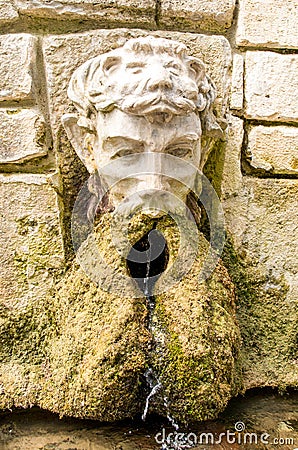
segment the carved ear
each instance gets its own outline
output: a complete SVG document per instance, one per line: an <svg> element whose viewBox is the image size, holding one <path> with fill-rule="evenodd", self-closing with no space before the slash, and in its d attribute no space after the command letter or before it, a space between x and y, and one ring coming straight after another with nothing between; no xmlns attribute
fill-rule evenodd
<svg viewBox="0 0 298 450"><path fill-rule="evenodd" d="M195 80L197 83L197 84L201 81L202 81L205 76L205 66L201 60L197 58L193 57L188 57L188 59L189 69L192 74L194 74Z"/></svg>
<svg viewBox="0 0 298 450"><path fill-rule="evenodd" d="M93 149L96 136L92 130L88 119L82 118L78 120L78 117L74 114L65 114L62 118L62 122L67 135L74 149L83 163L86 167L89 173L93 174L96 170L96 167L93 154Z"/></svg>

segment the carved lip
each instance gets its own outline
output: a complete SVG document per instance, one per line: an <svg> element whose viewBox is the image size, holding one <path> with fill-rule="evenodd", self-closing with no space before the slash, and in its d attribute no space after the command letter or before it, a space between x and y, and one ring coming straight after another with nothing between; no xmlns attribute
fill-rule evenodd
<svg viewBox="0 0 298 450"><path fill-rule="evenodd" d="M191 111L195 111L195 106L192 102L188 101L183 101L182 105L177 105L165 98L161 98L150 103L134 108L143 114L154 113L165 113L177 115L184 114Z"/></svg>

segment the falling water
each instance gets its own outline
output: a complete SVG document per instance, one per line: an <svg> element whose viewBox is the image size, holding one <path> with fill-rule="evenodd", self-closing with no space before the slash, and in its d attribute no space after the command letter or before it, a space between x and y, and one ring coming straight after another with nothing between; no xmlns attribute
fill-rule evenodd
<svg viewBox="0 0 298 450"><path fill-rule="evenodd" d="M156 328L153 321L153 317L155 305L155 299L152 295L152 286L150 286L150 274L152 251L152 246L150 245L146 252L147 259L146 270L146 275L144 279L144 293L146 297L147 301L148 309L148 328L152 335L156 342ZM142 416L142 420L145 421L149 408L149 404L150 400L158 393L163 390L163 386L156 373L153 368L149 367L145 374L146 381L149 386L151 390L146 399L145 407ZM179 427L174 418L170 416L169 411L168 398L163 394L163 403L167 413L167 418L172 426L178 431Z"/></svg>
<svg viewBox="0 0 298 450"><path fill-rule="evenodd" d="M150 272L151 254L151 247L150 245L148 250L146 250L147 261L146 268L146 274L144 280L144 293L148 302L149 302L150 297L149 288Z"/></svg>
<svg viewBox="0 0 298 450"><path fill-rule="evenodd" d="M164 345L164 333L156 323L154 319L155 303L155 299L152 294L153 288L152 276L160 274L165 268L166 256L164 252L166 243L163 237L155 230L150 231L150 239L146 236L136 244L135 248L141 251L146 251L146 266L142 268L142 264L136 263L137 264L128 263L131 274L137 281L146 298L148 311L147 327L151 334L153 343L159 349L162 357ZM166 412L166 416L171 426L175 429L174 437L167 440L167 442L162 444L161 450L185 450L193 447L186 441L182 443L181 438L178 443L175 439L175 433L179 431L179 426L174 418L170 414L169 402L167 397L164 392L164 388L158 375L152 367L149 367L144 374L146 382L150 390L147 396L141 420L145 421L148 414L151 401L157 396L161 397ZM163 249L158 258L152 256L152 248L160 250ZM154 265L151 262L153 257ZM155 272L160 269L160 272Z"/></svg>
<svg viewBox="0 0 298 450"><path fill-rule="evenodd" d="M164 405L167 412L167 418L170 423L177 432L179 430L179 426L175 420L174 418L169 415L169 410L168 399L165 395L163 398L164 402Z"/></svg>
<svg viewBox="0 0 298 450"><path fill-rule="evenodd" d="M149 386L152 389L146 399L146 402L144 410L142 416L142 420L145 421L148 412L150 399L162 388L162 384L159 380L156 384L156 374L154 373L152 368L151 367L146 371L145 375L146 381Z"/></svg>
<svg viewBox="0 0 298 450"><path fill-rule="evenodd" d="M151 295L152 291L150 284L150 269L151 265L152 249L151 244L146 251L147 262L146 267L146 274L144 280L144 293L146 297L148 309L148 328L154 338L153 316L155 305L155 298ZM149 409L149 405L150 399L154 397L162 388L162 384L159 379L153 368L149 367L145 373L145 377L147 384L151 389L146 399L145 407L142 416L142 420L145 421Z"/></svg>

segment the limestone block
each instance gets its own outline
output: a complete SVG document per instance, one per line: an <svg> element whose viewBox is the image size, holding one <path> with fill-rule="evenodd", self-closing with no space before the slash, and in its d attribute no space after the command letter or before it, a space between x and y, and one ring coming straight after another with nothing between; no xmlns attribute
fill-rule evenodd
<svg viewBox="0 0 298 450"><path fill-rule="evenodd" d="M283 126L271 127L261 126L251 127L248 133L248 142L247 153L252 167L256 169L262 169L271 173L278 174L298 174L298 129L295 127Z"/></svg>
<svg viewBox="0 0 298 450"><path fill-rule="evenodd" d="M197 31L199 30L216 31L224 31L231 26L233 18L233 13L235 6L235 0L226 0L222 1L218 0L205 0L201 1L183 0L161 0L161 9L160 24L169 28Z"/></svg>
<svg viewBox="0 0 298 450"><path fill-rule="evenodd" d="M108 23L127 24L146 25L155 26L155 0L101 0L103 1L88 0L16 0L15 3L18 9L19 13L30 16L46 18L91 20L101 21L106 24Z"/></svg>
<svg viewBox="0 0 298 450"><path fill-rule="evenodd" d="M231 92L230 107L231 109L240 110L243 108L243 103L244 91L243 93L244 85L244 63L243 58L240 54L235 54L233 58L232 82L231 87Z"/></svg>
<svg viewBox="0 0 298 450"><path fill-rule="evenodd" d="M283 55L272 52L247 52L245 66L246 70L245 83L246 117L256 119L260 119L274 121L298 121L298 100L297 96L298 86L298 79L297 75L298 67L298 56L290 54Z"/></svg>
<svg viewBox="0 0 298 450"><path fill-rule="evenodd" d="M121 47L129 38L148 35L146 31L138 30L103 30L72 35L50 36L44 40L44 51L46 66L47 78L50 100L50 108L52 124L55 130L61 123L61 117L67 110L69 103L67 99L67 91L71 75L78 66L89 59L114 48ZM219 116L225 111L228 100L229 86L229 70L231 62L231 50L228 42L223 36L208 36L189 33L183 33L166 31L150 32L154 36L162 37L180 41L188 47L189 54L201 58L207 67L207 72L215 83L217 90L217 98L215 102L215 106Z"/></svg>
<svg viewBox="0 0 298 450"><path fill-rule="evenodd" d="M16 10L12 4L10 0L0 0L0 25L14 22L18 17L18 14Z"/></svg>
<svg viewBox="0 0 298 450"><path fill-rule="evenodd" d="M298 206L298 179L261 179L250 177L243 177L243 185L237 194L224 202L226 225L235 250L230 253L230 273L237 286L238 298L238 317L243 340L245 383L246 387L297 385L297 330L298 266L297 254L298 238L297 212Z"/></svg>
<svg viewBox="0 0 298 450"><path fill-rule="evenodd" d="M59 213L57 203L57 196L44 175L37 175L24 174L20 175L0 175L0 196L1 200L0 227L2 231L0 238L1 291L1 302L7 306L21 306L30 299L41 298L53 283L55 274L62 268L63 260L63 247L59 224Z"/></svg>
<svg viewBox="0 0 298 450"><path fill-rule="evenodd" d="M31 66L34 56L36 39L30 35L24 34L16 34L14 35L3 35L0 39L0 101L5 101L24 100L32 97L32 85Z"/></svg>
<svg viewBox="0 0 298 450"><path fill-rule="evenodd" d="M225 150L222 177L222 184L221 188L222 192L222 198L224 199L234 195L241 189L242 183L241 160L241 151L244 133L243 126L243 120L239 119L238 117L230 116L228 122L228 127L227 142Z"/></svg>
<svg viewBox="0 0 298 450"><path fill-rule="evenodd" d="M9 109L0 111L0 163L21 163L29 159L30 159L47 155L47 149L45 145L45 133L44 122L38 113L32 109Z"/></svg>
<svg viewBox="0 0 298 450"><path fill-rule="evenodd" d="M297 27L298 15L298 0L292 0L287 1L281 0L241 0L239 3L239 13L236 40L237 45L241 46L277 48L298 48L298 31Z"/></svg>
<svg viewBox="0 0 298 450"><path fill-rule="evenodd" d="M298 180L274 179L261 179L248 177L244 177L242 189L238 193L239 197L246 203L245 230L241 237L241 242L238 240L238 246L244 246L251 261L265 268L267 274L275 272L281 275L285 270L296 274L298 270L297 250L298 240L297 209L298 205Z"/></svg>

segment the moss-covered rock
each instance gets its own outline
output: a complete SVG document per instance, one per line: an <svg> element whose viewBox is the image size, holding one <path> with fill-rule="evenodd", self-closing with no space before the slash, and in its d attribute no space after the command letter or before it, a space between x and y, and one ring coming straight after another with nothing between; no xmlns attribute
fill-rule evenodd
<svg viewBox="0 0 298 450"><path fill-rule="evenodd" d="M190 244L190 252L195 251L195 261L183 277L183 272L189 263L188 254L184 255L184 262L175 273L179 282L168 291L157 294L155 312L148 325L148 311L146 299L135 281L129 277L125 255L120 256L113 243L114 228L122 225L114 222L111 214L104 214L96 229L96 243L100 256L110 265L111 273L103 276L101 288L92 282L76 262L65 276L42 302L29 303L16 313L5 309L1 312L1 332L2 363L0 367L1 385L0 408L16 406L26 407L34 405L65 415L111 421L135 416L143 411L148 390L144 375L150 366L164 386L150 404L150 410L163 414L170 412L181 422L215 417L225 406L227 402L239 389L237 362L239 343L239 334L234 315L234 288L225 269L220 262L208 281L198 283L198 276L207 252L208 244L202 234L198 235L198 245L194 248ZM179 250L179 231L172 218L166 217L155 221L139 213L128 223L127 236L132 245L155 226L163 233L168 245L169 257L169 266L156 285L157 292L166 281ZM92 259L94 249L88 249L89 241L84 244L84 255L89 251ZM122 275L126 280L125 290L117 281ZM164 396L168 397L169 409L165 411ZM187 219L184 219L186 232L191 234Z"/></svg>
<svg viewBox="0 0 298 450"><path fill-rule="evenodd" d="M209 244L200 232L198 239L199 246L193 248L197 254L193 266L187 268L188 258L184 259L185 267L180 269L190 269L182 279L172 289L156 296L155 325L164 332L163 342L157 342L157 347L164 347L156 352L153 358L155 371L160 374L160 379L164 387L164 392L168 400L169 412L183 422L195 420L204 420L216 417L225 407L229 399L238 392L241 387L241 371L238 362L240 342L240 335L235 316L235 298L234 287L222 262L218 263L210 278L204 282L200 282L199 278L208 250ZM158 227L163 233L166 238L170 254L169 265L177 256L179 244L178 228L174 226L173 221L167 218L159 223ZM168 268L156 284L157 290L163 282L163 278L167 277ZM187 224L183 229L187 231Z"/></svg>
<svg viewBox="0 0 298 450"><path fill-rule="evenodd" d="M298 382L297 357L298 359L297 330L298 317L297 312L297 301L290 300L290 288L284 276L268 281L268 275L261 272L260 267L253 267L240 257L235 250L230 239L227 239L223 255L224 261L236 288L238 303L237 315L243 343L242 347L243 375L245 389L260 387L274 387L283 392L290 388L298 388Z"/></svg>

